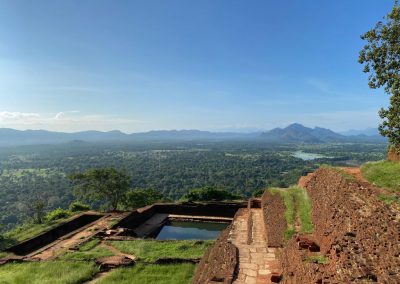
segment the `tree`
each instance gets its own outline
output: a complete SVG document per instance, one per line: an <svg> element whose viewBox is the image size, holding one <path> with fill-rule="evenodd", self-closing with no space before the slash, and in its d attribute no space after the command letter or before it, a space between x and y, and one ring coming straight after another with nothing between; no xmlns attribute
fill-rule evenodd
<svg viewBox="0 0 400 284"><path fill-rule="evenodd" d="M155 190L151 189L146 190L144 189L130 189L126 194L125 198L122 203L124 209L131 209L143 207L154 203L159 202L164 200L164 195L159 192Z"/></svg>
<svg viewBox="0 0 400 284"><path fill-rule="evenodd" d="M183 196L183 199L187 199L189 201L216 201L229 200L242 199L242 197L231 193L225 190L216 189L208 186L206 186L201 188L190 190L189 192Z"/></svg>
<svg viewBox="0 0 400 284"><path fill-rule="evenodd" d="M34 213L34 221L39 224L42 224L45 215L45 211L46 203L42 200L34 200L32 204L32 210Z"/></svg>
<svg viewBox="0 0 400 284"><path fill-rule="evenodd" d="M74 193L78 198L92 202L99 202L106 206L112 210L116 210L121 201L124 199L126 193L130 187L131 181L131 177L124 172L118 171L113 168L100 168L98 169L92 169L82 173L77 173L70 176L70 178L74 184Z"/></svg>
<svg viewBox="0 0 400 284"><path fill-rule="evenodd" d="M392 11L384 18L384 22L378 22L374 28L360 37L367 42L367 43L360 52L359 59L359 63L364 64L364 72L369 74L369 87L375 89L383 87L386 93L391 95L390 102L390 106L386 109L382 108L378 113L383 120L379 127L379 131L383 136L388 137L390 143L400 154L400 9L398 1L396 0Z"/></svg>

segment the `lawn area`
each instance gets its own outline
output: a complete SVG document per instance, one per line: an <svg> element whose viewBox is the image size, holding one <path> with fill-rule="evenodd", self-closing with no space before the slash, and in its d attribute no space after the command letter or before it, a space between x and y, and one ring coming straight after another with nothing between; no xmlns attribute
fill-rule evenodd
<svg viewBox="0 0 400 284"><path fill-rule="evenodd" d="M197 259L202 257L206 250L214 241L191 241L187 240L171 241L142 240L125 241L111 241L107 243L124 253L135 255L142 261L153 262L159 258L174 258Z"/></svg>
<svg viewBox="0 0 400 284"><path fill-rule="evenodd" d="M370 162L362 165L361 169L363 177L371 183L377 186L385 188L393 192L400 192L400 162L382 161L378 162Z"/></svg>
<svg viewBox="0 0 400 284"><path fill-rule="evenodd" d="M109 284L113 283L124 284L182 284L191 283L191 278L193 277L196 265L192 264L185 263L181 264L157 265L153 264L149 265L138 264L133 267L116 269L112 271L104 278L97 282L99 284Z"/></svg>
<svg viewBox="0 0 400 284"><path fill-rule="evenodd" d="M285 233L285 238L290 239L295 232L295 228L294 228L297 216L300 218L301 226L300 233L311 233L313 230L313 226L311 217L312 215L312 207L311 202L306 191L299 187L293 186L286 189L279 188L275 188L267 189L273 194L279 194L283 199L286 208L285 215L285 219L288 225L288 227Z"/></svg>
<svg viewBox="0 0 400 284"><path fill-rule="evenodd" d="M58 259L63 260L93 260L102 257L108 256L112 256L114 254L106 248L99 246L98 245L100 241L98 239L94 239L82 245L78 250L79 251L72 252L68 252L60 256Z"/></svg>
<svg viewBox="0 0 400 284"><path fill-rule="evenodd" d="M25 284L27 283L32 284L70 284L81 283L92 278L94 274L98 272L98 268L94 262L78 262L56 261L49 262L35 262L13 263L0 266L0 284Z"/></svg>

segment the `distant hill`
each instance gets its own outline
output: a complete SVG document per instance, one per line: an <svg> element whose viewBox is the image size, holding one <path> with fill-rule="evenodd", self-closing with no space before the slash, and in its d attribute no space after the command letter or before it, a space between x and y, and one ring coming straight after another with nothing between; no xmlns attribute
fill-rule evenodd
<svg viewBox="0 0 400 284"><path fill-rule="evenodd" d="M384 142L386 141L383 137L379 136L373 136L359 135L347 136L334 132L331 130L319 127L311 128L306 127L300 124L294 123L285 128L276 128L261 134L261 137L266 140L273 142L278 142L280 141L288 143L332 143L361 142Z"/></svg>
<svg viewBox="0 0 400 284"><path fill-rule="evenodd" d="M122 142L145 141L186 141L205 140L214 141L237 140L254 140L263 142L284 143L321 143L344 142L384 142L385 140L380 136L368 136L363 134L352 136L346 136L321 127L310 128L294 123L285 128L277 128L264 132L243 133L229 132L214 132L195 130L156 130L147 132L127 134L117 130L107 132L95 131L86 131L73 133L55 132L43 130L27 130L23 131L6 128L0 128L0 146L34 145L37 144L55 144L73 142L79 141L84 142Z"/></svg>
<svg viewBox="0 0 400 284"><path fill-rule="evenodd" d="M357 130L352 129L344 132L339 133L346 136L364 135L369 136L375 136L380 135L379 132L380 131L376 128L369 128L365 129Z"/></svg>

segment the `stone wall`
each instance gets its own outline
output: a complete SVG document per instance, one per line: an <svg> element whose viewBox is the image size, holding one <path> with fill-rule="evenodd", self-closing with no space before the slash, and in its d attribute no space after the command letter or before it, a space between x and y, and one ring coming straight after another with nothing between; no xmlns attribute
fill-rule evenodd
<svg viewBox="0 0 400 284"><path fill-rule="evenodd" d="M287 225L286 221L284 217L285 210L285 206L283 200L279 194L272 194L267 189L262 196L261 202L263 213L263 219L265 227L267 241L269 247L280 247L284 246L285 241L284 236Z"/></svg>
<svg viewBox="0 0 400 284"><path fill-rule="evenodd" d="M231 228L231 225L224 230L214 244L214 245L209 248L202 258L198 266L194 277L192 283L196 284L200 284L209 283L213 281L220 283L228 284L232 283L235 275L235 271L238 263L238 251L236 247L228 241Z"/></svg>
<svg viewBox="0 0 400 284"><path fill-rule="evenodd" d="M54 228L35 237L20 243L7 249L6 251L14 253L18 255L26 255L39 249L51 243L59 238L64 236L82 227L95 221L104 216L103 214L90 214L84 213L73 217L61 224Z"/></svg>
<svg viewBox="0 0 400 284"><path fill-rule="evenodd" d="M400 214L398 210L385 204L376 197L381 191L366 183L353 180L334 169L324 168L316 171L307 183L306 188L312 201L313 209L312 217L315 230L312 238L319 247L320 251L318 255L326 258L328 264L320 264L304 261L307 256L315 254L302 247L299 239L292 239L283 251L281 257L284 273L283 283L347 283L351 282L358 283L368 282L385 283L400 283Z"/></svg>
<svg viewBox="0 0 400 284"><path fill-rule="evenodd" d="M158 203L134 210L132 213L113 226L114 229L118 227L133 229L140 225L155 214L159 213L162 214L175 214L180 215L203 216L226 217L232 218L240 208L243 208L247 206L247 202L210 202L208 203Z"/></svg>

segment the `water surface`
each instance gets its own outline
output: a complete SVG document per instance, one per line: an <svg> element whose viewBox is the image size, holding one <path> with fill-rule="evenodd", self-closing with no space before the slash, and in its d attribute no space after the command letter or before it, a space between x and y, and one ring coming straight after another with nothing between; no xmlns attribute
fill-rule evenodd
<svg viewBox="0 0 400 284"><path fill-rule="evenodd" d="M165 225L164 225L159 233L156 238L158 240L165 240L169 239L180 240L207 240L216 239L219 235L221 231L225 229L228 225L228 223L202 222L176 221L170 221Z"/></svg>
<svg viewBox="0 0 400 284"><path fill-rule="evenodd" d="M292 154L292 155L297 158L299 158L306 161L311 160L322 158L327 158L329 157L319 154L312 153L308 153L301 151L297 151Z"/></svg>

